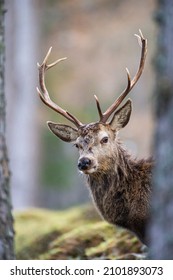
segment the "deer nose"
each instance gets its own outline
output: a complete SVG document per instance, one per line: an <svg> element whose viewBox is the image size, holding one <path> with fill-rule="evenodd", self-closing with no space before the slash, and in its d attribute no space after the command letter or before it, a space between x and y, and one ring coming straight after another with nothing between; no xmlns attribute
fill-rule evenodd
<svg viewBox="0 0 173 280"><path fill-rule="evenodd" d="M78 165L78 169L82 171L82 170L86 170L90 167L91 163L91 160L89 158L85 157L84 157L80 159L79 158Z"/></svg>

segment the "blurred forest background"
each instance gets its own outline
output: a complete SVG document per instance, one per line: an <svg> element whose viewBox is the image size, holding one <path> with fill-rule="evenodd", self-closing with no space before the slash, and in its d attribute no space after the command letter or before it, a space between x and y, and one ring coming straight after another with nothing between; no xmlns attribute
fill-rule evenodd
<svg viewBox="0 0 173 280"><path fill-rule="evenodd" d="M51 62L67 55L67 60L48 72L46 82L52 99L65 109L67 109L85 123L96 121L98 117L95 102L93 97L95 93L99 98L103 108L107 108L126 86L126 76L125 67L128 67L132 77L137 69L140 55L140 49L134 33L138 33L139 27L148 41L148 54L144 72L140 80L131 93L130 97L133 101L133 111L130 123L120 134L121 139L134 156L141 157L149 157L152 152L152 140L154 124L152 112L152 104L154 81L153 61L156 39L156 27L153 19L156 1L152 0L141 1L133 0L53 0L6 0L6 85L7 107L7 135L10 163L12 174L12 199L14 208L19 209L33 206L59 209L89 201L89 194L83 179L77 170L77 152L71 144L63 143L49 131L46 124L47 120L64 123L66 121L41 103L36 92L36 86L38 86L38 71L35 63L42 61L49 47L54 47L50 58Z"/></svg>

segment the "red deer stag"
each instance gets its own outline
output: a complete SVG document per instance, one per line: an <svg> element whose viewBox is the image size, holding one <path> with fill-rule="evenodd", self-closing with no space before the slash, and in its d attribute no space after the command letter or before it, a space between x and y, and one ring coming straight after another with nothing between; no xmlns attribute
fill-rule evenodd
<svg viewBox="0 0 173 280"><path fill-rule="evenodd" d="M110 223L123 227L135 233L142 242L146 242L145 238L146 224L148 219L150 206L151 182L151 172L153 164L151 160L136 160L124 149L117 137L118 131L122 128L126 126L129 121L132 109L132 103L129 98L124 105L119 108L119 106L137 82L141 75L143 70L147 51L147 42L140 30L140 35L136 35L141 46L141 55L139 67L137 72L132 81L127 68L127 86L121 94L103 114L97 97L94 95L100 119L99 121L93 123L85 124L81 123L77 118L54 103L51 99L45 85L45 71L54 66L65 58L60 59L51 64L46 64L52 48L50 48L42 64L38 65L40 90L37 88L40 97L43 102L52 109L63 116L75 125L76 128L63 124L48 122L48 126L53 133L62 140L66 142L74 142L79 152L78 169L86 176L90 191L96 207L103 218ZM108 122L108 120L113 113L113 117Z"/></svg>

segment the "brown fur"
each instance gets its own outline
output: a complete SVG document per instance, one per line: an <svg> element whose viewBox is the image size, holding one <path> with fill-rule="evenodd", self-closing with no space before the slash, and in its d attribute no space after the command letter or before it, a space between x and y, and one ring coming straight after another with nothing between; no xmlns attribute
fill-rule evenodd
<svg viewBox="0 0 173 280"><path fill-rule="evenodd" d="M127 156L126 151L121 150L123 154L119 159L117 164L112 161L107 169L107 173L104 169L104 173L100 172L95 174L87 175L88 182L91 192L93 199L98 210L104 219L113 224L121 226L126 228L132 231L145 243L145 229L149 214L150 202L151 187L150 187L152 163L149 161L142 161L133 160Z"/></svg>
<svg viewBox="0 0 173 280"><path fill-rule="evenodd" d="M85 174L95 204L99 212L104 219L110 223L124 227L135 233L142 242L146 243L145 233L146 225L149 216L150 208L151 182L152 160L137 160L129 155L117 138L118 131L128 123L131 111L131 101L127 101L125 105L118 110L114 115L110 123L102 123L98 122L80 126L78 130L71 128L73 127L64 126L59 124L49 123L49 127L54 134L67 142L75 140L75 144L79 151L78 169Z"/></svg>
<svg viewBox="0 0 173 280"><path fill-rule="evenodd" d="M114 138L112 133L113 141L106 149L107 154L100 154L98 169L94 172L86 175L89 187L95 204L102 217L110 223L124 227L134 232L142 242L146 243L145 236L145 229L149 214L151 189L151 180L152 160L137 160L132 158L122 146L119 141ZM95 146L98 141L96 136L101 129L102 125L94 124L84 127L80 134L78 141L84 143L83 150L87 151L93 142L93 138L95 138ZM91 141L84 141L87 139ZM111 157L109 154L110 151Z"/></svg>

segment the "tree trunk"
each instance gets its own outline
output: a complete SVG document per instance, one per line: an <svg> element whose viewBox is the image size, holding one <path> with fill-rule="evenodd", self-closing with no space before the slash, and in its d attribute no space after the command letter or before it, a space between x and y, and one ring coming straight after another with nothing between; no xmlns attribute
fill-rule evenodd
<svg viewBox="0 0 173 280"><path fill-rule="evenodd" d="M158 0L158 9L156 18L159 26L159 30L157 46L157 51L155 63L156 67L156 88L155 93L156 123L155 142L154 144L156 163L153 176L153 185L154 189L152 201L152 213L151 222L149 226L149 232L151 244L151 259L173 259L173 0Z"/></svg>
<svg viewBox="0 0 173 280"><path fill-rule="evenodd" d="M4 5L4 0L0 0L0 259L14 259L14 253L13 240L14 236L13 225L13 220L11 212L10 186L10 173L8 163L8 159L6 143L5 132L5 106L4 79L4 70L5 56L4 33L4 12L5 14Z"/></svg>
<svg viewBox="0 0 173 280"><path fill-rule="evenodd" d="M12 172L11 184L13 207L16 209L29 207L37 206L38 184L39 151L38 142L39 134L37 125L36 116L37 103L39 100L36 91L38 72L36 64L38 58L37 51L38 30L37 17L37 1L31 0L6 0L7 13L6 16L6 52L7 56L6 67L6 93L8 105L7 112L8 127L7 128L7 141L9 148L9 153Z"/></svg>

